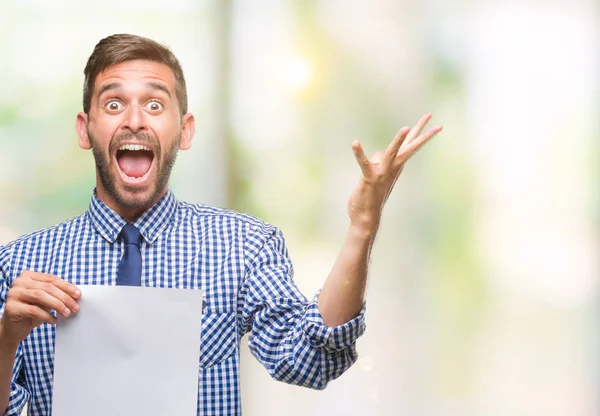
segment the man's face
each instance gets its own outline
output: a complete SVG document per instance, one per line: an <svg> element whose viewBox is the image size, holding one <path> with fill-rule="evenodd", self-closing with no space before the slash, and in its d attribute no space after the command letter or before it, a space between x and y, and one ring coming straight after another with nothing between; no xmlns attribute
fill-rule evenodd
<svg viewBox="0 0 600 416"><path fill-rule="evenodd" d="M164 64L143 60L134 60L111 66L97 76L88 117L83 112L78 115L78 130L80 137L80 144L83 148L92 149L97 168L97 192L100 199L123 216L136 217L159 200L167 190L169 177L179 148L186 149L190 147L193 134L193 117L189 114L181 116L177 99L175 78L171 69Z"/></svg>

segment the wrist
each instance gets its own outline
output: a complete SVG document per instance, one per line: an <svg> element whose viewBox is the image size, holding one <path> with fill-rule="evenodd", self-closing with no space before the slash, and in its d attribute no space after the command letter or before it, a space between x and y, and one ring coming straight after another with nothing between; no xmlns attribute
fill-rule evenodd
<svg viewBox="0 0 600 416"><path fill-rule="evenodd" d="M361 225L351 224L348 231L348 236L353 239L358 240L362 240L366 242L371 243L375 238L378 229L378 225L372 224L368 224L370 225L365 224Z"/></svg>
<svg viewBox="0 0 600 416"><path fill-rule="evenodd" d="M7 337L3 330L2 325L0 325L0 357L8 355L14 355L18 349L19 343L12 340Z"/></svg>

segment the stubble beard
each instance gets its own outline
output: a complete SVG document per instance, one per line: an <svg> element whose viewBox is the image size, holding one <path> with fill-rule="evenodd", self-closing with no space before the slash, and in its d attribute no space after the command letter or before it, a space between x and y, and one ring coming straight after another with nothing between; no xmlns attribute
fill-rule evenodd
<svg viewBox="0 0 600 416"><path fill-rule="evenodd" d="M88 128L88 133L99 179L105 192L117 205L125 208L144 211L150 208L167 188L171 172L176 160L181 137L181 133L173 139L169 147L163 151L158 142L152 135L145 133L134 134L130 133L117 134L111 138L108 154L95 145L95 140ZM120 181L119 174L115 169L121 169L117 166L113 167L114 163L112 157L116 148L123 142L135 137L140 143L150 145L155 151L154 156L155 160L156 178L155 182L151 185L152 189L148 192L144 190L137 192L133 189L119 189L118 182ZM138 193L131 198L125 193Z"/></svg>

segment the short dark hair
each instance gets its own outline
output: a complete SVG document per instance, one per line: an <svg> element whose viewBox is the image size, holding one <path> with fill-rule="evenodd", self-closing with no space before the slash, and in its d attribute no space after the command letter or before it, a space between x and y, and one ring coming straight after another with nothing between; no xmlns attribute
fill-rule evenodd
<svg viewBox="0 0 600 416"><path fill-rule="evenodd" d="M168 66L174 72L176 83L176 94L179 104L181 114L187 113L187 97L186 84L182 68L176 56L165 46L153 40L140 36L128 34L117 34L106 37L98 42L88 60L84 71L83 108L85 113L89 114L95 81L99 73L112 66L124 62L139 59L162 63Z"/></svg>

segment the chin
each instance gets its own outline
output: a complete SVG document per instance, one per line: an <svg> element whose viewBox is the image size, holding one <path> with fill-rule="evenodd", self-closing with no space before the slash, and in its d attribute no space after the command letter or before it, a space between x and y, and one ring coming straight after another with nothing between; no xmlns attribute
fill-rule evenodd
<svg viewBox="0 0 600 416"><path fill-rule="evenodd" d="M110 175L101 176L98 188L100 199L120 215L124 217L133 215L136 216L151 208L153 204L157 202L167 189L160 189L154 178L150 181L147 177L147 183L143 184L137 183L132 186L121 181L121 175L114 173Z"/></svg>
<svg viewBox="0 0 600 416"><path fill-rule="evenodd" d="M147 189L141 189L137 188L133 190L121 189L118 193L117 203L125 208L137 209L141 209L145 210L149 208L161 197L163 192L155 187Z"/></svg>

